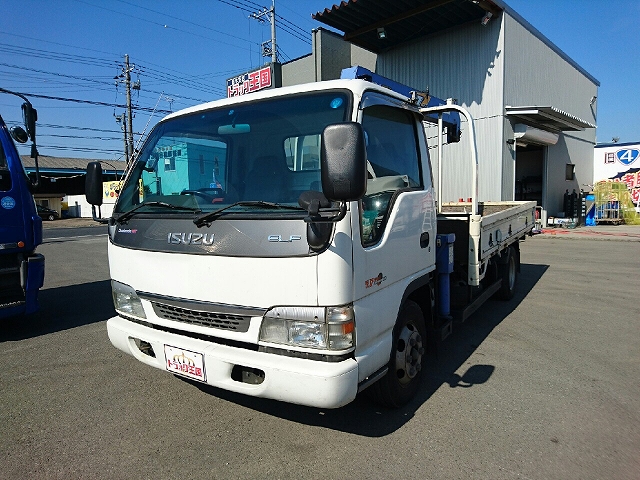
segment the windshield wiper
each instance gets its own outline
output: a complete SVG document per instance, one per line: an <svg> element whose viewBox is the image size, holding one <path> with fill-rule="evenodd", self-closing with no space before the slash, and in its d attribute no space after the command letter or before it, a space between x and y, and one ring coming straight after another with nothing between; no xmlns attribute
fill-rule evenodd
<svg viewBox="0 0 640 480"><path fill-rule="evenodd" d="M211 222L221 213L235 206L249 206L261 208L274 208L292 210L305 210L298 206L282 204L264 201L239 201L229 205L207 213L197 217L193 220L194 224L199 227L205 225L209 226Z"/></svg>
<svg viewBox="0 0 640 480"><path fill-rule="evenodd" d="M166 202L156 201L148 201L140 204L121 214L116 220L116 221L120 223L124 223L134 215L136 211L143 207L150 206L155 206L168 208L174 210L178 210L195 212L199 212L203 211L200 208L174 205Z"/></svg>

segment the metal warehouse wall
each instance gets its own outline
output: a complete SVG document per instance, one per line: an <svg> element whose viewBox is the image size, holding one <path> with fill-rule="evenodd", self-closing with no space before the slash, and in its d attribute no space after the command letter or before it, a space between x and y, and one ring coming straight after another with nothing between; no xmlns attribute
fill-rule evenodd
<svg viewBox="0 0 640 480"><path fill-rule="evenodd" d="M565 54L544 42L512 16L504 14L505 56L504 104L511 106L553 106L596 125L596 104L590 105L592 97L597 95L597 81L569 61ZM568 131L561 134L557 144L548 147L546 176L547 192L545 206L549 215L554 216L562 210L563 195L566 189L580 191L586 184L590 184L593 177L593 148L596 136L595 128L576 132ZM575 181L565 181L565 167L567 163L575 163ZM509 139L513 134L510 122L505 122L506 135Z"/></svg>
<svg viewBox="0 0 640 480"><path fill-rule="evenodd" d="M378 57L377 72L383 75L418 89L429 87L430 94L440 98L456 98L459 104L468 109L474 118L479 166L479 200L497 200L513 197L513 174L509 177L508 194L503 194L503 155L511 155L503 136L504 110L503 106L504 44L500 18L491 21L486 28L478 24L467 25L448 31L441 35L429 37L381 53ZM463 124L463 136L460 144L446 147L444 156L443 201L455 201L469 196L470 178L468 141L466 124ZM436 150L432 148L431 156L434 169L437 159ZM435 139L430 139L430 145L434 145Z"/></svg>
<svg viewBox="0 0 640 480"><path fill-rule="evenodd" d="M479 168L479 200L513 200L515 187L515 149L505 142L513 137L512 123L505 115L504 106L553 106L582 119L595 124L597 103L592 107L589 100L597 94L597 81L591 77L523 20L504 12L484 27L479 24L469 24L383 52L378 57L377 72L418 89L429 87L431 94L441 98L453 97L472 114L476 127ZM592 151L595 142L595 129L561 134L557 144L547 148L545 181L547 194L544 203L550 215L556 215L562 208L562 198L566 189L578 191L593 178ZM468 173L466 131L463 127L463 139L460 145L448 147L449 153L445 151L443 185L443 201L467 197ZM565 181L566 163L576 164L576 176L574 181ZM437 158L435 150L431 150L434 165Z"/></svg>
<svg viewBox="0 0 640 480"><path fill-rule="evenodd" d="M283 86L288 86L325 80L339 79L342 69L356 65L360 65L374 72L376 64L376 55L344 40L342 36L322 28L312 30L312 53L308 55L282 65Z"/></svg>
<svg viewBox="0 0 640 480"><path fill-rule="evenodd" d="M300 84L315 82L315 57L311 54L282 65L282 87Z"/></svg>

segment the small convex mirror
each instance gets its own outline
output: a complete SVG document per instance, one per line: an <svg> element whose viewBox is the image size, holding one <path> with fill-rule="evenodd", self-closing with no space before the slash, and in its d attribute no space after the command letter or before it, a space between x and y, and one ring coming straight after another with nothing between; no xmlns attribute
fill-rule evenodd
<svg viewBox="0 0 640 480"><path fill-rule="evenodd" d="M27 133L22 127L18 126L13 126L10 131L12 136L15 141L21 144L27 143L28 139L28 135Z"/></svg>

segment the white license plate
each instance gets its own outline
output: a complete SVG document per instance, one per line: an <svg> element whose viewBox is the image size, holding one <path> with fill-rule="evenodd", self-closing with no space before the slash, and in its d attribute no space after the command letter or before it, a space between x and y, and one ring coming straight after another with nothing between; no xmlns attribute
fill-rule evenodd
<svg viewBox="0 0 640 480"><path fill-rule="evenodd" d="M166 369L171 372L204 382L206 382L204 364L204 358L203 354L167 345L164 346L166 363Z"/></svg>

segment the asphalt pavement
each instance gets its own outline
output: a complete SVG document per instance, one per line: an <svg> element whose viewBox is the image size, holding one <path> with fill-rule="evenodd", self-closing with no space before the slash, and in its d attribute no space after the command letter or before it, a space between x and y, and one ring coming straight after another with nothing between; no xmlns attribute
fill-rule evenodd
<svg viewBox="0 0 640 480"><path fill-rule="evenodd" d="M52 221L43 220L43 229L69 228L92 227L104 227L104 224L95 221L91 218L63 218Z"/></svg>
<svg viewBox="0 0 640 480"><path fill-rule="evenodd" d="M433 479L638 480L640 476L640 318L637 313L640 261L639 228L623 226L542 233L526 240L521 247L522 269L513 301L488 301L463 324L455 324L453 334L429 356L425 383L415 399L403 408L391 411L374 405L363 395L339 410L314 409L247 397L180 380L166 372L151 368L111 346L104 321L113 315L105 237L76 235L37 248L46 258L45 288L40 292L41 311L32 316L0 323L0 479L324 479ZM61 219L71 231L85 219ZM44 222L48 229L58 222Z"/></svg>
<svg viewBox="0 0 640 480"><path fill-rule="evenodd" d="M547 227L542 229L536 236L543 238L589 239L604 240L633 241L640 241L640 225L598 225L593 227L579 226L575 228L557 227ZM44 229L63 228L96 227L104 227L104 225L97 222L90 218L65 218L52 221L43 221L43 225Z"/></svg>
<svg viewBox="0 0 640 480"><path fill-rule="evenodd" d="M554 238L604 240L631 241L640 241L640 225L599 225L591 227L580 226L575 228L549 227L543 229L539 235L541 238Z"/></svg>

